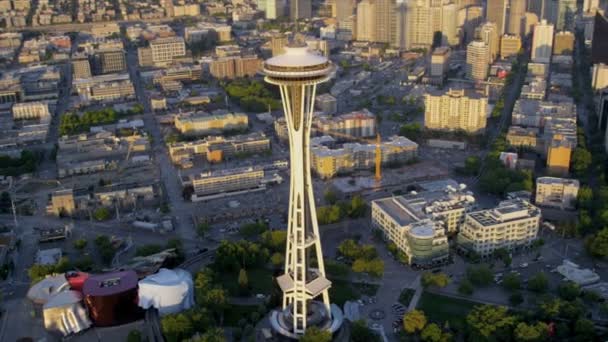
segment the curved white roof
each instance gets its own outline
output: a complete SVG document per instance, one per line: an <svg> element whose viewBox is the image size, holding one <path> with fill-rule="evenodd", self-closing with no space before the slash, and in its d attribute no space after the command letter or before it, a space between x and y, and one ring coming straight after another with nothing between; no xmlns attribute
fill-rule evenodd
<svg viewBox="0 0 608 342"><path fill-rule="evenodd" d="M285 67L305 67L318 65L326 63L329 60L325 57L312 52L306 47L285 47L285 53L281 55L273 57L265 61L264 63L272 66Z"/></svg>
<svg viewBox="0 0 608 342"><path fill-rule="evenodd" d="M35 284L28 290L27 297L33 302L39 304L44 304L48 302L54 295L62 291L69 289L69 284L63 274L48 276L42 280Z"/></svg>
<svg viewBox="0 0 608 342"><path fill-rule="evenodd" d="M158 272L146 277L139 282L139 306L145 309L152 307L157 308L161 315L176 313L190 308L194 305L193 282L191 274L185 270L179 269L172 270L161 268Z"/></svg>

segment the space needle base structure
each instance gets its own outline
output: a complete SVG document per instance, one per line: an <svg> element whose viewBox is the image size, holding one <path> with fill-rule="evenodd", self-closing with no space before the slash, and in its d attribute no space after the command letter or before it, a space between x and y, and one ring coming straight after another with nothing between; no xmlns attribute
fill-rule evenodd
<svg viewBox="0 0 608 342"><path fill-rule="evenodd" d="M319 233L311 176L310 135L315 97L316 85L325 82L334 74L335 67L327 58L310 52L305 45L291 44L285 48L285 53L265 61L263 68L266 82L279 86L289 135L290 161L290 189L285 263L285 273L276 279L283 293L282 309L271 312L270 322L275 332L287 338L298 339L312 326L335 333L342 326L343 314L338 306L330 303L328 291L332 284L326 277Z"/></svg>

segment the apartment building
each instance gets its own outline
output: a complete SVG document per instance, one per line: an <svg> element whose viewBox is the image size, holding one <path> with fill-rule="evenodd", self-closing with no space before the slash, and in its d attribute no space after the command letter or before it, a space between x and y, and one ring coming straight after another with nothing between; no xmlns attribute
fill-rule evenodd
<svg viewBox="0 0 608 342"><path fill-rule="evenodd" d="M247 77L251 77L257 74L261 68L262 62L256 55L251 55L247 56L240 56L222 57L215 59L210 63L209 68L210 74L214 77L220 79L230 79Z"/></svg>
<svg viewBox="0 0 608 342"><path fill-rule="evenodd" d="M193 186L194 194L198 197L203 197L211 195L226 193L249 190L261 187L265 174L264 168L258 167L248 167L244 168L230 169L208 172L190 176L184 184Z"/></svg>
<svg viewBox="0 0 608 342"><path fill-rule="evenodd" d="M490 62L490 50L489 46L482 41L476 40L469 43L467 47L466 68L466 74L469 79L477 81L485 81L488 76L488 69Z"/></svg>
<svg viewBox="0 0 608 342"><path fill-rule="evenodd" d="M484 257L491 257L494 251L500 248L504 248L510 251L528 247L536 239L540 223L541 213L537 207L522 199L515 199L501 202L496 208L467 213L463 225L457 238L458 247L467 252L474 252Z"/></svg>
<svg viewBox="0 0 608 342"><path fill-rule="evenodd" d="M143 47L138 49L138 57L140 66L166 66L174 62L175 60L186 56L186 48L184 39L181 37L166 37L164 38L157 38L149 42L149 47Z"/></svg>
<svg viewBox="0 0 608 342"><path fill-rule="evenodd" d="M113 73L121 73L127 70L125 55L123 50L114 50L111 49L107 50L100 50L96 51L92 57L95 74L98 75Z"/></svg>
<svg viewBox="0 0 608 342"><path fill-rule="evenodd" d="M568 31L561 31L556 33L554 38L553 55L572 55L574 50L575 37L573 33Z"/></svg>
<svg viewBox="0 0 608 342"><path fill-rule="evenodd" d="M347 113L335 116L315 116L313 119L313 128L325 134L337 136L339 139L345 136L352 137L374 137L376 134L376 119L375 115L366 109Z"/></svg>
<svg viewBox="0 0 608 342"><path fill-rule="evenodd" d="M437 47L433 52L431 56L430 73L431 77L439 78L443 78L447 72L449 65L449 60L451 53L450 47Z"/></svg>
<svg viewBox="0 0 608 342"><path fill-rule="evenodd" d="M175 128L183 134L188 135L206 135L214 133L220 133L228 131L241 130L246 130L249 124L247 115L243 113L227 113L214 115L202 112L191 112L189 113L181 113L176 115L174 120Z"/></svg>
<svg viewBox="0 0 608 342"><path fill-rule="evenodd" d="M521 47L522 42L521 41L521 37L518 35L504 35L501 39L500 52L501 58L505 59L517 56Z"/></svg>
<svg viewBox="0 0 608 342"><path fill-rule="evenodd" d="M314 140L311 144L311 168L320 178L327 179L343 173L348 173L357 170L372 169L375 167L376 155L376 144L345 143L341 148L332 148L316 144ZM381 152L381 163L384 165L405 163L412 160L417 157L418 145L405 137L397 136L392 136L388 141L382 142L380 146ZM328 140L333 140L330 136Z"/></svg>
<svg viewBox="0 0 608 342"><path fill-rule="evenodd" d="M575 179L570 179L551 177L539 177L536 181L536 192L535 203L539 206L557 208L563 210L570 210L575 208L576 201L580 185L579 181Z"/></svg>
<svg viewBox="0 0 608 342"><path fill-rule="evenodd" d="M547 168L550 174L564 176L568 174L570 165L573 148L574 145L572 141L567 139L562 135L556 133L548 143Z"/></svg>
<svg viewBox="0 0 608 342"><path fill-rule="evenodd" d="M182 166L182 168L192 165L193 156L199 155L206 158L210 162L220 162L227 158L239 155L262 153L270 150L270 141L263 133L255 132L247 135L238 135L230 137L216 136L210 136L204 139L191 142L182 142L169 145L169 154L173 163Z"/></svg>
<svg viewBox="0 0 608 342"><path fill-rule="evenodd" d="M485 130L487 117L487 97L482 96L476 92L468 91L464 89L451 89L445 92L436 92L425 94L425 127L429 129L454 131L461 130L472 133L480 133Z"/></svg>
<svg viewBox="0 0 608 342"><path fill-rule="evenodd" d="M336 113L337 111L337 100L335 97L328 93L324 94L322 94L317 96L315 99L315 106L319 109L325 114L329 114L332 115Z"/></svg>
<svg viewBox="0 0 608 342"><path fill-rule="evenodd" d="M50 121L51 114L49 110L49 104L46 102L37 101L35 102L29 102L15 103L11 108L12 114L14 120L31 120Z"/></svg>
<svg viewBox="0 0 608 342"><path fill-rule="evenodd" d="M85 101L95 101L114 100L126 98L131 98L135 97L135 90L128 74L110 74L97 76L84 79L76 79L73 81L73 85L81 99Z"/></svg>

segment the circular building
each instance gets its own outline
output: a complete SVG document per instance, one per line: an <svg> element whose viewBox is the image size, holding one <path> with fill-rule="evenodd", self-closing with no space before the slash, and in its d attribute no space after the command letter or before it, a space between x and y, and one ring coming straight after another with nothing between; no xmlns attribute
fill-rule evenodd
<svg viewBox="0 0 608 342"><path fill-rule="evenodd" d="M191 274L185 270L177 269L172 270L161 268L157 273L150 275L139 281L139 306L144 309L152 307L158 309L160 315L173 314L190 308L194 305L193 282Z"/></svg>

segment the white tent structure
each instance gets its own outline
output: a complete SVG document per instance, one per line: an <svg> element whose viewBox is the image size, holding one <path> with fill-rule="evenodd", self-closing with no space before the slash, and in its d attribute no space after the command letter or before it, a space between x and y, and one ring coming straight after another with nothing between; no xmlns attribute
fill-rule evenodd
<svg viewBox="0 0 608 342"><path fill-rule="evenodd" d="M65 336L69 335L73 333L77 333L90 327L92 323L89 318L86 310L82 302L82 295L78 292L69 290L55 294L43 307L44 326L47 331Z"/></svg>
<svg viewBox="0 0 608 342"><path fill-rule="evenodd" d="M174 269L172 270L161 268L157 273L150 275L139 281L139 306L145 309L152 307L158 309L160 315L170 314L191 308L194 304L193 283L192 277L190 273L181 269Z"/></svg>
<svg viewBox="0 0 608 342"><path fill-rule="evenodd" d="M65 290L69 290L69 284L63 273L58 275L48 276L39 282L33 285L28 291L27 296L30 300L36 304L44 305L46 303L56 294L60 292Z"/></svg>

